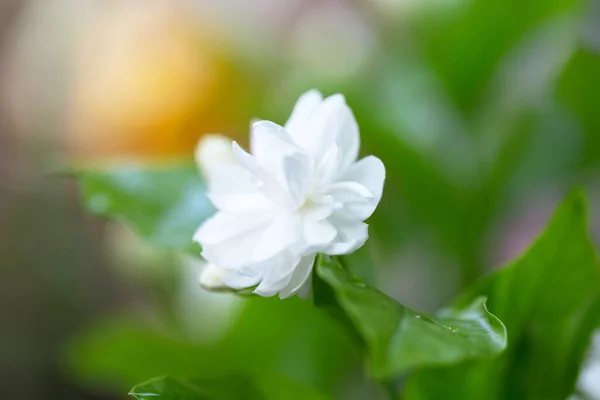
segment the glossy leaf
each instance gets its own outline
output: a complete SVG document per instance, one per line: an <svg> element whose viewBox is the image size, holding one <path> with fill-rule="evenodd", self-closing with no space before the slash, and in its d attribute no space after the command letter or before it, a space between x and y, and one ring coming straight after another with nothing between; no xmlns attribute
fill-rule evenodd
<svg viewBox="0 0 600 400"><path fill-rule="evenodd" d="M195 380L191 381L174 379L170 377L160 377L149 380L133 387L129 394L138 400L154 400L157 398L168 400L261 400L263 397L248 379L235 376L226 378L207 380Z"/></svg>
<svg viewBox="0 0 600 400"><path fill-rule="evenodd" d="M211 379L191 380L180 380L169 377L160 377L152 379L133 387L129 394L139 400L154 400L158 398L166 400L327 400L327 398L311 388L294 381L282 375L266 373L259 378L253 378L238 376L230 376Z"/></svg>
<svg viewBox="0 0 600 400"><path fill-rule="evenodd" d="M141 236L154 246L166 249L179 250L188 250L196 248L191 238L200 224L215 211L205 195L205 187L196 168L191 163L159 166L133 165L115 166L110 168L79 171L77 176L83 201L87 209L93 213L113 219L121 220L129 225Z"/></svg>
<svg viewBox="0 0 600 400"><path fill-rule="evenodd" d="M158 377L135 386L128 394L139 400L153 400L157 398L168 400L197 400L212 399L207 393L191 383L177 380L167 377Z"/></svg>
<svg viewBox="0 0 600 400"><path fill-rule="evenodd" d="M485 309L485 299L479 298L459 309L442 311L436 316L429 316L409 309L374 288L366 286L362 280L353 276L331 257L321 256L317 265L316 273L326 286L317 281L315 285L315 298L317 305L332 305L335 301L343 311L363 340L366 345L369 356L369 364L372 375L378 378L387 378L424 366L452 364L469 359L492 356L501 352L506 346L506 332L503 323Z"/></svg>
<svg viewBox="0 0 600 400"><path fill-rule="evenodd" d="M600 270L594 248L588 236L585 200L580 192L570 196L561 206L547 229L527 252L511 265L495 273L466 293L455 304L457 308L480 296L489 296L490 307L507 326L509 346L507 351L495 361L478 361L455 367L425 371L415 374L408 382L406 399L499 399L515 398L538 399L565 399L572 394L580 365L593 330L600 322Z"/></svg>

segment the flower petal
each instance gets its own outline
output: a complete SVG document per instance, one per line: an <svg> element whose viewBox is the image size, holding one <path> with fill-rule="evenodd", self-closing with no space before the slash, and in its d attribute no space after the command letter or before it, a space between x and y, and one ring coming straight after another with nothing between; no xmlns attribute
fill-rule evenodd
<svg viewBox="0 0 600 400"><path fill-rule="evenodd" d="M377 204L374 200L374 197L368 189L361 184L356 182L347 181L345 182L338 182L328 186L325 190L325 194L332 196L339 214L350 220L362 221L369 217L373 212Z"/></svg>
<svg viewBox="0 0 600 400"><path fill-rule="evenodd" d="M258 163L262 165L265 169L269 170L274 167L280 168L282 159L287 155L296 153L301 151L292 139L288 132L282 127L277 124L270 121L263 120L254 123L252 126L251 139L251 152L257 159Z"/></svg>
<svg viewBox="0 0 600 400"><path fill-rule="evenodd" d="M281 214L275 217L270 224L263 229L261 233L261 238L256 245L251 259L247 260L250 264L264 261L273 257L277 254L287 249L301 239L301 219L299 214L294 213L292 214Z"/></svg>
<svg viewBox="0 0 600 400"><path fill-rule="evenodd" d="M315 258L315 254L301 258L299 263L294 270L290 280L286 286L279 292L280 299L284 299L289 297L295 294L306 282L310 276L313 266Z"/></svg>
<svg viewBox="0 0 600 400"><path fill-rule="evenodd" d="M381 160L373 156L369 156L351 165L347 170L345 174L341 177L342 181L329 185L324 191L324 193L332 196L336 204L341 203L343 207L338 211L339 215L343 215L346 219L362 221L371 216L381 199L385 177L385 169Z"/></svg>
<svg viewBox="0 0 600 400"><path fill-rule="evenodd" d="M293 136L295 142L319 159L329 150L330 145L334 143L337 136L337 115L345 103L345 98L341 95L334 95L327 98L319 104L306 123L304 129Z"/></svg>
<svg viewBox="0 0 600 400"><path fill-rule="evenodd" d="M208 263L203 269L200 275L199 280L200 283L204 288L212 290L229 288L234 289L241 289L250 287L258 284L260 277L255 277L243 275L234 271L218 267L218 266Z"/></svg>
<svg viewBox="0 0 600 400"><path fill-rule="evenodd" d="M254 291L254 293L264 296L273 296L284 288L290 281L296 267L300 261L300 257L293 255L288 251L284 251L269 260L263 262L252 266L252 270L257 271L264 271L261 281Z"/></svg>
<svg viewBox="0 0 600 400"><path fill-rule="evenodd" d="M246 276L231 270L222 269L223 273L221 277L223 284L230 288L235 289L242 289L251 287L256 285L260 282L260 277L254 276Z"/></svg>
<svg viewBox="0 0 600 400"><path fill-rule="evenodd" d="M208 191L207 195L215 207L222 211L235 214L244 214L262 212L266 212L274 207L273 203L251 183L251 174L246 170L238 165L225 165L214 168L208 183Z"/></svg>
<svg viewBox="0 0 600 400"><path fill-rule="evenodd" d="M292 205L296 209L304 204L306 200L307 194L311 184L311 180L310 167L307 158L302 157L299 155L285 157L283 164L283 172L286 186L288 190L289 199Z"/></svg>
<svg viewBox="0 0 600 400"><path fill-rule="evenodd" d="M346 167L356 160L360 145L359 133L357 124L352 112L345 102L345 98L340 93L327 98L320 104L307 125L301 135L293 135L294 141L307 150L317 159L321 159L330 149L334 145L338 145L342 159L340 162L340 171L344 171Z"/></svg>
<svg viewBox="0 0 600 400"><path fill-rule="evenodd" d="M297 146L284 128L269 121L261 121L254 124L252 130L252 152L260 166L276 178L280 187L287 191L289 204L293 207L298 207L304 203L311 177L311 165L309 157L305 150Z"/></svg>
<svg viewBox="0 0 600 400"><path fill-rule="evenodd" d="M333 216L328 219L336 229L338 234L334 242L322 251L324 254L333 255L342 255L351 253L361 247L365 243L368 238L368 225L362 222L353 221L337 216Z"/></svg>
<svg viewBox="0 0 600 400"><path fill-rule="evenodd" d="M340 164L340 171L344 171L353 163L357 160L360 147L360 136L357 122L350 108L345 103L339 112L338 133L336 137L336 143L340 150L341 157Z"/></svg>
<svg viewBox="0 0 600 400"><path fill-rule="evenodd" d="M333 242L337 235L337 230L328 220L314 220L305 216L303 223L303 240L302 245L304 248L301 254L307 254L320 252L324 248Z"/></svg>
<svg viewBox="0 0 600 400"><path fill-rule="evenodd" d="M333 197L329 195L323 195L319 196L315 196L310 203L305 205L303 212L304 215L313 219L314 220L322 220L330 216L335 210L335 206Z"/></svg>
<svg viewBox="0 0 600 400"><path fill-rule="evenodd" d="M275 204L282 204L285 200L285 194L276 178L272 175L259 164L257 158L243 150L236 142L233 142L232 147L234 155L241 166L251 174L251 183L271 201Z"/></svg>
<svg viewBox="0 0 600 400"><path fill-rule="evenodd" d="M223 225L215 223L207 228L203 225L200 229L195 238L202 246L202 255L207 261L226 269L239 269L250 262L258 245L262 239L265 227L268 222L258 223L251 229L251 225L244 225L239 216L236 216L235 223ZM239 228L238 222L243 226Z"/></svg>
<svg viewBox="0 0 600 400"><path fill-rule="evenodd" d="M245 234L267 224L273 217L269 214L234 215L223 212L217 212L214 216L210 218L201 225L194 235L193 240L199 243L203 246L217 244L226 240L232 239L237 236Z"/></svg>
<svg viewBox="0 0 600 400"><path fill-rule="evenodd" d="M356 182L366 187L373 196L376 204L381 200L386 173L383 162L378 158L374 156L368 156L349 166L341 180Z"/></svg>
<svg viewBox="0 0 600 400"><path fill-rule="evenodd" d="M340 173L340 167L342 159L339 147L335 142L317 163L315 168L314 179L317 187L323 187L330 184L336 179Z"/></svg>
<svg viewBox="0 0 600 400"><path fill-rule="evenodd" d="M313 89L305 93L299 97L289 118L285 125L285 129L294 137L302 135L305 131L305 127L309 120L323 100L322 94L318 91Z"/></svg>

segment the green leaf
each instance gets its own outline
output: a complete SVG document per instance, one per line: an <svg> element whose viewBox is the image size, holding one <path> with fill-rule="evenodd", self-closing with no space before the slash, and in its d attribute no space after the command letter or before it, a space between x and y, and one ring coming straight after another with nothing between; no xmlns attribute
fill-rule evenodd
<svg viewBox="0 0 600 400"><path fill-rule="evenodd" d="M268 373L254 379L249 377L237 376L228 376L214 379L188 380L181 380L168 377L160 377L154 378L133 387L129 394L139 400L154 400L158 398L166 400L327 400L328 398L309 387L294 381L282 375Z"/></svg>
<svg viewBox="0 0 600 400"><path fill-rule="evenodd" d="M585 200L581 193L575 192L561 206L547 229L526 253L511 265L493 274L459 298L455 305L458 309L479 296L489 296L491 308L507 326L509 347L503 355L494 361L481 360L450 368L433 369L415 374L408 382L406 399L502 399L515 398L538 399L565 399L573 393L579 369L591 334L600 321L600 270L594 248L588 236Z"/></svg>
<svg viewBox="0 0 600 400"><path fill-rule="evenodd" d="M209 380L195 380L191 381L174 379L170 377L162 377L154 378L133 387L129 394L138 400L154 400L158 398L166 400L261 400L264 398L253 385L251 381L241 377L235 376L225 378Z"/></svg>
<svg viewBox="0 0 600 400"><path fill-rule="evenodd" d="M374 288L366 286L362 280L353 276L331 257L321 256L317 262L316 271L318 278L327 284L331 292L317 282L315 296L317 304L331 305L333 297L364 341L368 350L370 371L375 378L388 378L424 366L452 364L469 359L492 356L503 351L506 346L506 332L503 323L485 309L485 299L479 298L459 309L442 311L436 316L429 316L409 309Z"/></svg>
<svg viewBox="0 0 600 400"><path fill-rule="evenodd" d="M414 27L422 52L441 79L458 106L468 113L476 109L485 92L485 88L499 61L520 40L551 18L576 12L582 3L576 0L532 0L525 3L514 0L507 0L500 2L491 2L483 0L464 1L458 7L454 7L451 12L441 12L438 18L430 18L422 20Z"/></svg>
<svg viewBox="0 0 600 400"><path fill-rule="evenodd" d="M158 166L134 165L116 166L109 168L78 171L76 175L79 182L82 199L87 209L93 213L113 219L121 220L129 225L142 237L154 246L171 250L197 250L197 246L192 241L192 236L200 224L215 211L205 194L205 188L194 165L188 163Z"/></svg>
<svg viewBox="0 0 600 400"><path fill-rule="evenodd" d="M132 388L129 394L139 400L152 400L159 398L166 400L196 400L211 399L208 394L196 386L186 382L167 377L159 377L147 381Z"/></svg>

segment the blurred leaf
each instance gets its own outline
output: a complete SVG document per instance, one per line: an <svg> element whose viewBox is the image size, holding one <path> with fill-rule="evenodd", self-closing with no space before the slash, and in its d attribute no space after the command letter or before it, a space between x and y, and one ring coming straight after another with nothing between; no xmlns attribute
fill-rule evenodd
<svg viewBox="0 0 600 400"><path fill-rule="evenodd" d="M576 49L580 21L571 14L562 15L549 19L529 32L514 45L497 65L489 90L476 117L476 128L480 165L485 177L483 184L486 188L488 203L492 212L506 206L507 201L518 202L523 200L524 195L552 185L561 185L572 173L580 153L581 138L576 122L553 96L557 80Z"/></svg>
<svg viewBox="0 0 600 400"><path fill-rule="evenodd" d="M239 376L230 376L209 380L179 380L169 377L158 377L135 386L129 394L139 400L152 400L159 398L166 400L324 400L328 399L311 388L296 382L282 375L272 374L266 374L253 380Z"/></svg>
<svg viewBox="0 0 600 400"><path fill-rule="evenodd" d="M486 193L491 212L508 209L507 204L522 202L533 193L552 187L563 187L571 184L582 150L582 138L575 122L559 104L550 100L536 111L521 110L521 114L514 120L512 126L506 128L504 141L499 147L498 153L489 157L490 166L489 175L486 179ZM497 127L502 123L497 119Z"/></svg>
<svg viewBox="0 0 600 400"><path fill-rule="evenodd" d="M378 122L368 118L364 102L361 108L365 123L363 130L370 133L363 146L367 152L380 156L386 167L386 181L381 204L371 218L373 237L395 255L402 243L421 229L435 233L437 240L458 259L464 270L461 276L466 283L473 281L478 277L477 252L483 236L481 233L487 221L482 214L485 210L477 187L458 184L443 173L436 165L403 142L395 133Z"/></svg>
<svg viewBox="0 0 600 400"><path fill-rule="evenodd" d="M582 163L586 166L600 164L600 119L598 115L598 96L600 92L600 53L582 48L573 56L559 80L557 94L560 100L576 119L584 135L584 141Z"/></svg>
<svg viewBox="0 0 600 400"><path fill-rule="evenodd" d="M199 308L213 308L211 312L220 312L233 319L230 329L217 338L211 332L213 322L209 313L199 311L195 316L198 320L198 329L191 332L183 331L165 323L160 325L162 329L134 320L113 319L91 326L72 341L67 349L67 364L75 378L88 384L106 384L110 392L121 393L137 383L154 376L167 375L177 379L212 378L239 373L261 375L274 371L307 385L316 387L324 393L329 393L336 389L340 380L349 369L357 366L358 353L344 330L308 302L295 297L282 302L277 298L262 298L257 296L245 299L239 314L227 306L227 302L220 302L218 297L227 294L214 294L198 304Z"/></svg>
<svg viewBox="0 0 600 400"><path fill-rule="evenodd" d="M361 130L365 132L362 145L365 154L373 154L382 159L386 167L386 180L381 205L372 217L375 226L385 229L382 240L408 234L406 226L411 219L421 219L436 228L444 238L453 243L463 240L463 236L455 234L458 228L456 221L467 216L470 209L465 198L465 189L450 178L431 160L412 147L405 141L400 133L380 119L374 119L377 112L372 110L372 98L365 96L362 100L358 99L352 103L358 119L361 123ZM385 109L384 102L377 109Z"/></svg>
<svg viewBox="0 0 600 400"><path fill-rule="evenodd" d="M495 122L501 124L510 123L517 114L537 108L545 103L552 93L552 89L557 79L576 49L580 21L571 14L567 13L548 19L531 30L514 44L497 64L489 86L489 92L481 106L481 121L478 129L485 130L482 134L492 136L492 140L502 140L505 134L496 131L502 130L502 126L498 127L490 126Z"/></svg>
<svg viewBox="0 0 600 400"><path fill-rule="evenodd" d="M192 236L200 224L213 213L213 207L205 195L205 187L194 164L178 164L161 166L131 165L78 171L77 176L83 201L87 209L93 213L110 218L121 220L128 224L141 236L154 246L172 250L193 250L197 247L192 241Z"/></svg>
<svg viewBox="0 0 600 400"><path fill-rule="evenodd" d="M575 192L562 204L547 229L525 255L506 268L495 273L481 282L457 301L454 306L461 308L479 296L489 296L489 306L507 326L509 349L496 360L481 360L450 368L432 369L415 374L408 382L406 399L502 399L515 398L538 399L565 399L573 392L579 368L593 329L600 323L600 272L594 248L588 236L585 200L581 193Z"/></svg>
<svg viewBox="0 0 600 400"><path fill-rule="evenodd" d="M577 0L532 0L525 3L517 0L507 0L500 2L491 2L483 0L463 0L455 3L455 7L434 18L421 21L415 27L421 47L432 68L436 70L454 99L461 109L470 112L477 108L488 82L494 71L497 64L508 51L526 34L547 20L559 15L577 11L581 2Z"/></svg>
<svg viewBox="0 0 600 400"><path fill-rule="evenodd" d="M315 299L317 305L330 305L335 301L344 312L364 340L368 349L371 374L378 378L385 378L404 373L422 366L453 364L468 359L491 356L501 352L506 347L506 333L503 323L485 309L484 298L479 298L459 309L442 311L438 316L428 316L408 309L379 291L365 285L362 280L351 275L338 263L329 257L320 256L316 268L316 274L330 287L316 286Z"/></svg>
<svg viewBox="0 0 600 400"><path fill-rule="evenodd" d="M136 383L154 376L166 374L179 378L187 379L196 376L211 376L228 372L228 366L219 361L218 348L199 344L194 344L177 337L170 337L157 330L135 321L125 321L115 319L93 325L68 344L66 362L71 374L80 381L109 385L108 391L123 392Z"/></svg>
<svg viewBox="0 0 600 400"><path fill-rule="evenodd" d="M331 398L323 394L313 388L280 374L274 373L267 373L256 377L256 385L260 390L263 395L260 400L327 400Z"/></svg>
<svg viewBox="0 0 600 400"><path fill-rule="evenodd" d="M365 116L361 116L361 127L363 123L363 117L375 118L388 128L397 139L416 151L445 176L455 181L472 181L478 172L475 168L476 155L472 150L465 123L445 92L438 77L419 57L415 52L407 48L402 52L402 57L394 58L383 58L377 72L377 80L370 83L362 97L367 99ZM376 104L370 97L372 92L376 93ZM358 98L358 103L365 100Z"/></svg>

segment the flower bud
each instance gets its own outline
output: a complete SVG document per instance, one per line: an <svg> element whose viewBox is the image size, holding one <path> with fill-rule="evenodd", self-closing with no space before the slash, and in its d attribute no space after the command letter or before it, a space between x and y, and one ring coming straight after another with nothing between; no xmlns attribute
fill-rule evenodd
<svg viewBox="0 0 600 400"><path fill-rule="evenodd" d="M213 290L224 289L228 287L222 281L224 270L218 267L213 264L207 263L204 267L199 277L199 282L202 287L209 290Z"/></svg>
<svg viewBox="0 0 600 400"><path fill-rule="evenodd" d="M209 134L201 138L196 147L195 154L196 161L202 175L208 180L214 174L215 168L224 165L235 163L235 160L232 149L232 140L224 136L216 134Z"/></svg>

